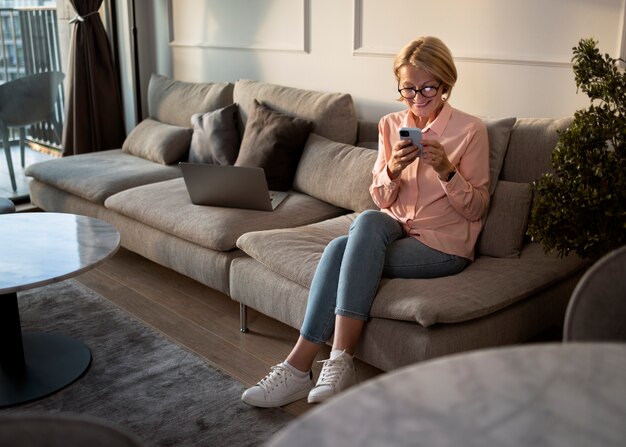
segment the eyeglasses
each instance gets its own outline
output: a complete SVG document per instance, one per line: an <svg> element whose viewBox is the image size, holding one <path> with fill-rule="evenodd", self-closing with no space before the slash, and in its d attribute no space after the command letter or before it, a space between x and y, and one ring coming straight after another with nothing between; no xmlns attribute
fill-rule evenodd
<svg viewBox="0 0 626 447"><path fill-rule="evenodd" d="M418 93L427 98L431 98L437 95L438 90L442 84L441 82L436 86L425 86L420 89L413 87L408 87L400 88L398 84L398 91L403 98L408 99L414 99Z"/></svg>

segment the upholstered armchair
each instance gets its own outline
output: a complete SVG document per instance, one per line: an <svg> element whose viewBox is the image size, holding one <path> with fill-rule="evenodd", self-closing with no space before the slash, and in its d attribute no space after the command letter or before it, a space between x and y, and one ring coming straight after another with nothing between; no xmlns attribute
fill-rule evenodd
<svg viewBox="0 0 626 447"><path fill-rule="evenodd" d="M626 246L623 246L607 254L595 263L585 274L578 283L572 295L566 312L563 341L619 341L626 342Z"/></svg>

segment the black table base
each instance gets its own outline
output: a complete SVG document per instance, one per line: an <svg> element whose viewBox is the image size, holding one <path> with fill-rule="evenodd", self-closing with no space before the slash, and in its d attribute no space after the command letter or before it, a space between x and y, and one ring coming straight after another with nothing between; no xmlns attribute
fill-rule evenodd
<svg viewBox="0 0 626 447"><path fill-rule="evenodd" d="M17 293L1 295L0 300L0 408L21 404L47 396L67 386L83 375L91 363L91 353L88 347L82 342L63 335L43 333L22 333L17 302Z"/></svg>

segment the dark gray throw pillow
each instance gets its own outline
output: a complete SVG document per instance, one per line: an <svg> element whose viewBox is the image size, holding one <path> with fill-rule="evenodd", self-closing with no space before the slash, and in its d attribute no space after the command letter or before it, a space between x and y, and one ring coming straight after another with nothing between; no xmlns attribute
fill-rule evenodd
<svg viewBox="0 0 626 447"><path fill-rule="evenodd" d="M250 112L245 128L238 157L235 166L245 166L260 167L264 169L269 189L276 190L287 190L291 188L299 160L305 143L313 127L312 122L271 110L255 100Z"/></svg>
<svg viewBox="0 0 626 447"><path fill-rule="evenodd" d="M489 209L482 232L477 242L477 250L480 254L494 257L509 258L516 258L520 256L520 252L526 230L533 198L533 192L530 184L504 181L499 180L491 198Z"/></svg>
<svg viewBox="0 0 626 447"><path fill-rule="evenodd" d="M193 133L190 146L189 161L196 163L204 163L226 165L233 165L237 159L240 143L239 131L237 125L238 108L237 104L232 104L223 108L211 112L194 114L191 118L191 122L193 129Z"/></svg>

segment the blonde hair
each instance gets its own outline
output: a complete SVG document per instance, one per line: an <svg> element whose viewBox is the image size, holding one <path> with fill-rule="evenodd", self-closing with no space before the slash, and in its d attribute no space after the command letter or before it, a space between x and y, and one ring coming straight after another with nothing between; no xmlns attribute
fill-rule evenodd
<svg viewBox="0 0 626 447"><path fill-rule="evenodd" d="M400 68L406 65L410 65L417 68L428 72L443 83L444 89L443 91L449 99L453 87L457 79L457 72L452 55L449 49L439 38L431 36L424 36L416 39L405 46L398 54L395 59L393 67L394 73L398 82L400 81L399 72ZM398 100L403 100L402 96Z"/></svg>

